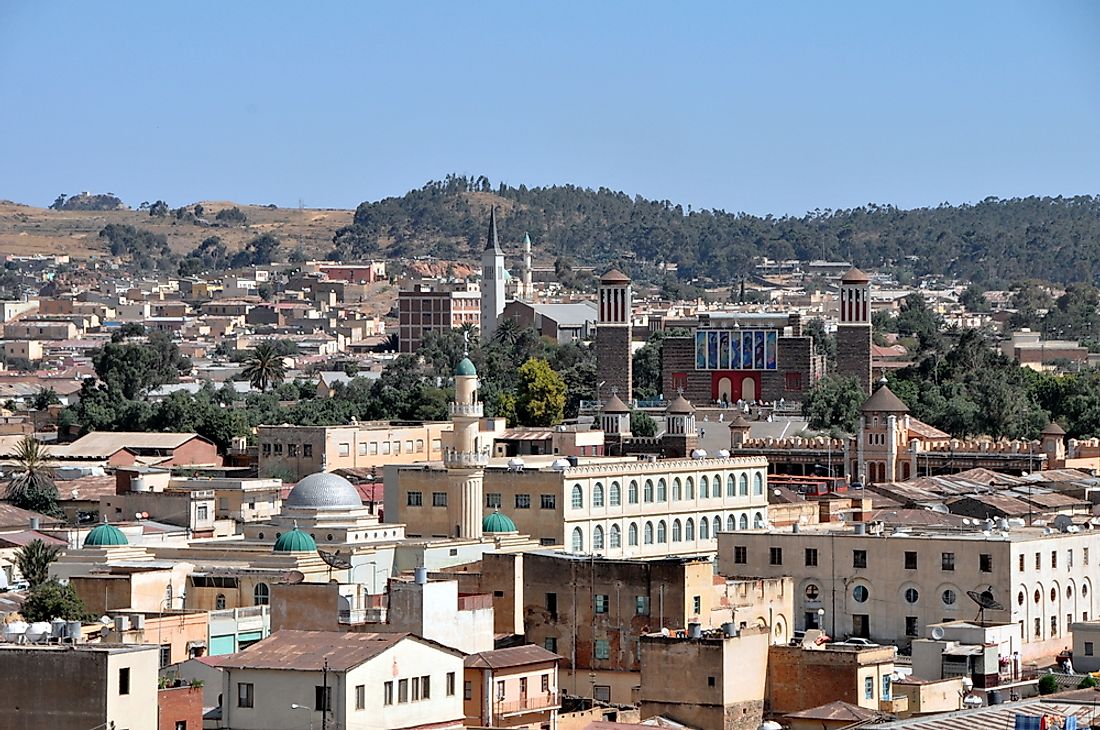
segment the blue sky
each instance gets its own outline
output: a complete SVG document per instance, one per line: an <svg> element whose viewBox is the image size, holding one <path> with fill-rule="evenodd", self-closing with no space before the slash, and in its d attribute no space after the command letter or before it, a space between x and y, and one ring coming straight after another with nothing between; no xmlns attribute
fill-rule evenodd
<svg viewBox="0 0 1100 730"><path fill-rule="evenodd" d="M634 2L295 2L0 2L0 197L44 206L60 192L112 191L132 205L162 197L174 206L202 199L343 208L405 191L451 172L487 175L494 182L603 186L695 206L780 214L877 202L906 207L1014 196L1100 193L1100 2L776 2L656 3Z"/></svg>

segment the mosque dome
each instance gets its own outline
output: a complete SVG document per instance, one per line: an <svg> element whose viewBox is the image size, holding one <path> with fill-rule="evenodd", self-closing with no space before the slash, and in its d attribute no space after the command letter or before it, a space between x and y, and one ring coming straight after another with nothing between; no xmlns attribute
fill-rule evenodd
<svg viewBox="0 0 1100 730"><path fill-rule="evenodd" d="M324 472L319 472L305 477L294 486L283 504L288 508L323 509L357 509L362 507L362 500L356 488L347 480L335 474Z"/></svg>
<svg viewBox="0 0 1100 730"><path fill-rule="evenodd" d="M484 533L517 532L516 526L512 520L498 510L484 517L482 524L482 529Z"/></svg>
<svg viewBox="0 0 1100 730"><path fill-rule="evenodd" d="M315 541L308 533L302 531L296 526L290 531L281 535L276 541L274 548L274 552L315 552L317 548Z"/></svg>
<svg viewBox="0 0 1100 730"><path fill-rule="evenodd" d="M128 540L122 531L116 527L106 523L102 523L91 530L86 537L83 543L84 547L93 547L116 546L128 545Z"/></svg>
<svg viewBox="0 0 1100 730"><path fill-rule="evenodd" d="M454 374L457 376L476 376L477 374L475 366L468 357L464 357L458 364Z"/></svg>

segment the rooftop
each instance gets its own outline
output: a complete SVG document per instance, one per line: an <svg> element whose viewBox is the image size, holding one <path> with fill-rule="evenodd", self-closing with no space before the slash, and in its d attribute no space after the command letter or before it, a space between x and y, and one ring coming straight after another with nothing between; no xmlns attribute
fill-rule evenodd
<svg viewBox="0 0 1100 730"><path fill-rule="evenodd" d="M355 633L316 631L282 630L237 653L217 658L217 666L233 668L311 671L322 671L327 658L329 668L336 671L346 671L375 657L407 638L416 638L407 633Z"/></svg>

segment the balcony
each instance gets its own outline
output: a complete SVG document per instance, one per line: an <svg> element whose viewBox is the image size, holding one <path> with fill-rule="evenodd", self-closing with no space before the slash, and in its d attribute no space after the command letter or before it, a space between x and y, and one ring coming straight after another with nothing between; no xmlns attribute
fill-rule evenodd
<svg viewBox="0 0 1100 730"><path fill-rule="evenodd" d="M477 468L487 466L490 456L490 449L487 447L474 451L461 451L451 448L445 448L443 451L443 457L444 465L450 468Z"/></svg>
<svg viewBox="0 0 1100 730"><path fill-rule="evenodd" d="M560 708L560 700L556 692L549 692L518 699L505 701L499 700L495 702L494 711L496 715L503 716L521 714L532 712L547 711Z"/></svg>
<svg viewBox="0 0 1100 730"><path fill-rule="evenodd" d="M471 404L452 403L448 406L451 417L455 416L477 418L482 418L484 414L483 404L479 402Z"/></svg>

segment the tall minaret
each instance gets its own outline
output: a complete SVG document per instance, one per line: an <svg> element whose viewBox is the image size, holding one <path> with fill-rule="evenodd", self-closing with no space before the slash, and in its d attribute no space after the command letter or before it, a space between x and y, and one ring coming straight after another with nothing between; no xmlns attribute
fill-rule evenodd
<svg viewBox="0 0 1100 730"><path fill-rule="evenodd" d="M598 291L598 315L596 335L597 382L597 398L602 400L607 398L608 393L614 392L628 404L632 399L632 291L630 278L615 268L601 276Z"/></svg>
<svg viewBox="0 0 1100 730"><path fill-rule="evenodd" d="M448 502L448 514L455 538L480 539L482 535L484 466L488 463L490 447L480 445L480 420L483 415L483 406L478 400L478 379L475 367L468 357L464 357L457 366L454 374L455 388L455 398L450 407L451 418L453 425L450 444L443 452L444 465L448 472L451 498Z"/></svg>
<svg viewBox="0 0 1100 730"><path fill-rule="evenodd" d="M529 234L525 233L523 248L523 262L522 283L523 289L522 298L533 302L534 296L532 277L532 263L531 242Z"/></svg>
<svg viewBox="0 0 1100 730"><path fill-rule="evenodd" d="M497 327L499 318L503 311L505 303L505 273L504 254L499 244L494 207L491 211L486 245L481 258L482 271L481 292L480 327L482 337L487 340L491 338Z"/></svg>
<svg viewBox="0 0 1100 730"><path fill-rule="evenodd" d="M836 332L837 355L837 370L839 374L855 377L866 393L871 393L872 361L872 334L870 292L870 276L853 267L842 277L840 285L840 321Z"/></svg>

